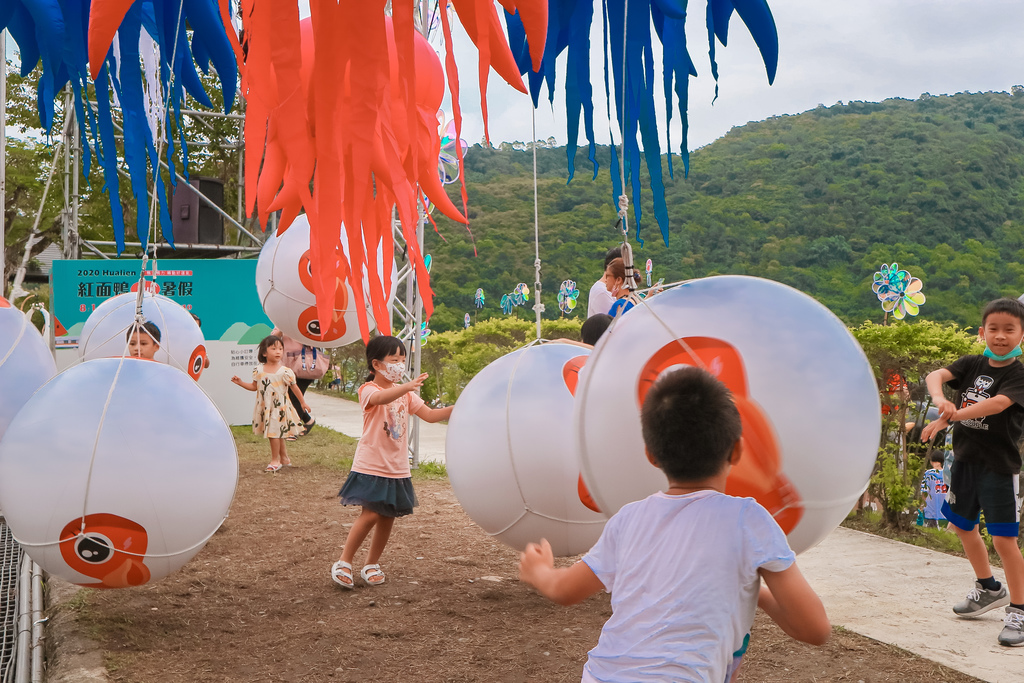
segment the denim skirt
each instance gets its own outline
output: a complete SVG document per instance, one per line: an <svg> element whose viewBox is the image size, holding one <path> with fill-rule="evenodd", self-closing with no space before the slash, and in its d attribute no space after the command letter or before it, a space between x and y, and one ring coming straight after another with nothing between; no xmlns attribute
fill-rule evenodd
<svg viewBox="0 0 1024 683"><path fill-rule="evenodd" d="M383 477L356 472L351 472L339 492L341 505L358 505L386 517L399 517L411 514L418 503L410 478L395 478Z"/></svg>

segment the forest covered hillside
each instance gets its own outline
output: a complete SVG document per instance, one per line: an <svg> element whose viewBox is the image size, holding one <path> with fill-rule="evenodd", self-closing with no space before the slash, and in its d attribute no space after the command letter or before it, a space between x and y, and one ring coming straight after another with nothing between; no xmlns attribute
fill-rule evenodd
<svg viewBox="0 0 1024 683"><path fill-rule="evenodd" d="M653 216L651 194L644 179L642 248L630 232L638 264L652 258L655 279L676 280L728 273L756 275L789 284L817 298L848 323L882 319L882 311L869 285L879 265L895 261L923 280L927 300L920 317L975 326L983 303L1000 295L1019 296L1024 287L1024 88L1015 87L1013 93L968 93L875 103L853 102L748 124L691 154L690 177L683 179L681 160L674 158L675 180L669 179L665 157L666 198L670 220L669 243L665 246ZM488 149L475 145L465 156L472 239L464 227L435 214L440 236L428 228L426 251L433 255L432 279L437 307L430 326L438 331L461 326L464 313L474 312L474 291L482 286L488 299L482 315L500 314L499 299L521 281L532 285L534 277L532 152ZM575 316L585 315L586 291L600 274L602 253L617 243L608 148L598 149L600 172L594 181L585 146L577 152L575 177L568 185L565 147L538 150L540 241L546 317L558 317L555 295L563 279L577 280L582 295ZM448 186L451 197L459 204L457 184ZM532 317L532 310L519 309L518 315Z"/></svg>

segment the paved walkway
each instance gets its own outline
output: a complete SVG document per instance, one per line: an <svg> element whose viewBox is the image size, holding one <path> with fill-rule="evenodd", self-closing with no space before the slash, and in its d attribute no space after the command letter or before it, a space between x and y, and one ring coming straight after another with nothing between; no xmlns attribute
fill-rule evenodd
<svg viewBox="0 0 1024 683"><path fill-rule="evenodd" d="M881 642L892 644L980 679L997 683L1019 683L1024 680L1024 648L1002 648L995 642L1002 625L1002 610L993 611L975 620L956 619L950 608L972 587L973 573L966 559L839 527L822 543L798 557L798 565L823 600L832 623ZM357 403L312 392L306 396L320 424L359 438L363 420ZM446 425L421 423L421 459L443 462ZM1002 570L996 570L996 577L1002 579Z"/></svg>
<svg viewBox="0 0 1024 683"><path fill-rule="evenodd" d="M361 438L363 421L361 410L356 402L310 391L306 397L318 424L355 438ZM420 447L419 456L421 462L432 461L445 463L445 446L446 424L431 424L418 420L420 432Z"/></svg>

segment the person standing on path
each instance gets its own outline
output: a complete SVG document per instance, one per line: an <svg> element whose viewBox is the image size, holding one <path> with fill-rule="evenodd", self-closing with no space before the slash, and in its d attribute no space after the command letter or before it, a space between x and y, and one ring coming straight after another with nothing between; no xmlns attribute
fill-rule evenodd
<svg viewBox="0 0 1024 683"><path fill-rule="evenodd" d="M607 251L604 260L604 266L602 272L602 277L594 283L590 289L588 297L588 305L587 314L588 318L598 314L607 314L615 301L615 298L609 291L605 281L605 273L610 262L617 258L621 258L621 247L616 247Z"/></svg>
<svg viewBox="0 0 1024 683"><path fill-rule="evenodd" d="M1017 544L1020 522L1019 476L1022 466L1018 445L1024 435L1024 366L1018 360L1024 335L1024 304L1014 299L1002 298L991 302L984 308L980 336L986 344L985 354L964 356L948 366L927 375L926 384L941 417L922 429L922 440L927 442L952 422L954 459L949 490L942 512L958 534L976 577L975 588L952 610L959 616L969 618L978 616L998 607L1005 606L1004 626L997 639L1004 646L1024 646L1024 559ZM1006 586L995 579L989 562L987 548L977 528L982 510L995 548L1003 564ZM942 388L945 383L961 393L959 407L944 397Z"/></svg>
<svg viewBox="0 0 1024 683"><path fill-rule="evenodd" d="M306 391L313 381L320 379L327 373L329 362L329 357L324 351L303 344L283 334L277 327L271 333L283 340L285 352L281 363L292 370L295 376L298 389L304 395ZM316 424L314 416L302 404L295 395L290 393L289 398L303 425L301 435L307 434Z"/></svg>

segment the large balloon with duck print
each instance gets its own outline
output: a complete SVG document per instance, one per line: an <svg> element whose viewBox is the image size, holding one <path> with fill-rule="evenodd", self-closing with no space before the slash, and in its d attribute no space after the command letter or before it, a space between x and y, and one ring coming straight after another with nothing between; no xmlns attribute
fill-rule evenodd
<svg viewBox="0 0 1024 683"><path fill-rule="evenodd" d="M172 299L155 293L160 283L147 283L142 308L143 317L157 326L160 330L159 348L154 357L156 361L169 364L187 373L195 380L199 380L205 366L207 358L204 336L199 325L188 311ZM138 301L136 292L129 292L109 298L100 304L88 317L81 332L78 350L81 360L127 356L127 335L134 325Z"/></svg>
<svg viewBox="0 0 1024 683"><path fill-rule="evenodd" d="M742 420L743 457L727 478L726 494L754 497L775 517L796 553L816 545L843 520L867 485L875 460L880 429L880 405L874 376L864 353L840 320L813 298L777 282L742 276L720 276L693 281L646 300L609 329L591 354L576 394L574 429L583 482L598 507L607 515L666 486L665 476L646 459L638 414L648 391L661 374L684 365L703 367L721 380L732 392Z"/></svg>
<svg viewBox="0 0 1024 683"><path fill-rule="evenodd" d="M0 504L13 535L32 558L48 572L78 585L99 588L139 586L170 574L198 553L226 517L237 482L237 459L233 436L214 404L191 378L166 364L135 358L104 358L72 366L48 382L26 404L0 441Z"/></svg>
<svg viewBox="0 0 1024 683"><path fill-rule="evenodd" d="M308 345L320 347L339 347L361 339L354 294L349 283L338 279L334 297L333 318L324 332L317 314L310 255L310 232L308 218L304 214L298 216L284 233L275 233L269 238L261 251L256 270L257 290L265 312L270 319L285 335ZM383 273L385 267L390 269L389 278L380 277L379 285L390 305L394 298L397 269L393 262L386 266L382 257L378 261L378 273ZM364 265L364 299L370 331L376 326L370 304L370 275ZM342 243L347 255L346 232L341 230Z"/></svg>
<svg viewBox="0 0 1024 683"><path fill-rule="evenodd" d="M56 374L56 365L47 344L26 315L0 296L0 388L0 438L18 412L38 388Z"/></svg>
<svg viewBox="0 0 1024 683"><path fill-rule="evenodd" d="M446 443L446 463L452 488L464 510L486 533L521 551L528 543L548 539L556 556L571 556L587 551L599 538L607 517L586 508L578 493L579 467L573 450L571 417L578 372L589 351L568 344L550 343L517 350L492 362L470 381L456 404L449 422Z"/></svg>

